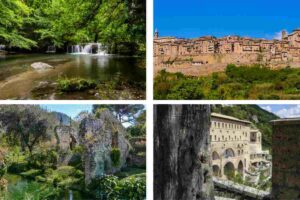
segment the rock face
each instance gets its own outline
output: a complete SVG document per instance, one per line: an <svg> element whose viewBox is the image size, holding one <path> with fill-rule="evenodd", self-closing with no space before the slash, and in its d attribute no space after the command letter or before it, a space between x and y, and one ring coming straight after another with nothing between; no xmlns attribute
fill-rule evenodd
<svg viewBox="0 0 300 200"><path fill-rule="evenodd" d="M53 69L54 67L48 64L40 62L36 62L36 63L31 64L31 67L35 69L36 70L40 70Z"/></svg>
<svg viewBox="0 0 300 200"><path fill-rule="evenodd" d="M213 194L213 186L209 145L210 111L210 106L206 105L158 105L154 107L154 199L159 200L182 200L187 199L191 200L214 199Z"/></svg>
<svg viewBox="0 0 300 200"><path fill-rule="evenodd" d="M79 129L79 134L80 142L85 148L84 157L85 181L86 185L90 183L92 179L100 177L106 174L114 173L121 169L122 166L126 163L126 159L128 155L130 145L125 138L126 131L121 124L108 110L105 110L100 113L98 118L94 118L90 116L82 120ZM115 166L111 159L111 153L113 148L116 148L120 150L120 159L119 165Z"/></svg>
<svg viewBox="0 0 300 200"><path fill-rule="evenodd" d="M70 160L72 157L71 153L70 155L70 150L72 150L75 146L77 142L77 135L76 131L69 126L62 125L55 127L55 134L58 151L60 156L59 159L58 163L60 164L67 165Z"/></svg>
<svg viewBox="0 0 300 200"><path fill-rule="evenodd" d="M271 194L272 199L279 199L300 200L300 150L299 146L300 140L300 121L299 117L294 119L283 119L275 120L271 122L273 126L272 143L272 161L273 165L272 172L272 190Z"/></svg>

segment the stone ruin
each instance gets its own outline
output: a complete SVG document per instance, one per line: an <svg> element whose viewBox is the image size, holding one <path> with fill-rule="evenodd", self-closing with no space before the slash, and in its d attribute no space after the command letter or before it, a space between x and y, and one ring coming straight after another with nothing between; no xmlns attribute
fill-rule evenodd
<svg viewBox="0 0 300 200"><path fill-rule="evenodd" d="M56 146L58 150L60 156L59 157L58 164L63 165L67 165L70 161L72 157L72 155L70 152L70 150L74 150L73 149L78 142L77 133L72 127L64 125L58 125L60 126L56 126L54 132L55 132L56 142Z"/></svg>
<svg viewBox="0 0 300 200"><path fill-rule="evenodd" d="M79 142L83 145L85 150L83 157L84 161L85 181L86 185L90 183L92 179L101 177L106 174L110 174L114 173L118 171L125 165L128 154L129 153L130 145L125 138L126 130L122 125L108 110L104 110L99 114L98 118L92 117L88 117L83 119L80 124L79 131ZM120 164L114 167L111 159L111 153L113 148L118 148L120 151Z"/></svg>

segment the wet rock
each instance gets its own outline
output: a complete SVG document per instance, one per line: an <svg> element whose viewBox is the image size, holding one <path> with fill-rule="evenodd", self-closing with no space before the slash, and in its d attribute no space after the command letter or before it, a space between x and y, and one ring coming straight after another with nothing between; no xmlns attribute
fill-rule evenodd
<svg viewBox="0 0 300 200"><path fill-rule="evenodd" d="M50 99L56 96L52 96L55 91L56 87L57 86L52 83L47 81L40 81L37 86L34 87L31 91L31 93L34 99Z"/></svg>
<svg viewBox="0 0 300 200"><path fill-rule="evenodd" d="M100 94L98 92L97 94L96 92L95 97L100 98Z"/></svg>
<svg viewBox="0 0 300 200"><path fill-rule="evenodd" d="M31 67L35 69L36 70L40 70L53 69L54 67L46 63L38 62L31 64Z"/></svg>
<svg viewBox="0 0 300 200"><path fill-rule="evenodd" d="M83 157L84 161L85 181L88 186L92 179L101 177L106 174L110 174L119 171L126 161L129 151L129 143L125 138L126 130L118 120L107 110L103 110L97 118L90 116L83 119L80 124L79 131L79 138L80 142L84 147L85 151ZM111 159L111 153L113 148L117 148L120 152L120 156L119 165L116 167Z"/></svg>
<svg viewBox="0 0 300 200"><path fill-rule="evenodd" d="M4 178L0 178L0 192L3 191L7 191L8 183L8 181Z"/></svg>

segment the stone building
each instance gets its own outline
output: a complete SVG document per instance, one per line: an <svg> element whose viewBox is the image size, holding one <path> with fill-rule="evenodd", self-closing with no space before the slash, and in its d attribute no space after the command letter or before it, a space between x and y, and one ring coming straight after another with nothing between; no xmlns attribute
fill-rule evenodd
<svg viewBox="0 0 300 200"><path fill-rule="evenodd" d="M212 161L213 175L222 178L226 178L226 176L235 174L237 172L243 175L249 171L251 167L256 167L266 162L268 162L267 157L270 153L267 151L262 151L262 147L261 142L262 139L260 131L254 128L251 122L220 114L212 113L211 118L210 137L212 157Z"/></svg>
<svg viewBox="0 0 300 200"><path fill-rule="evenodd" d="M187 39L171 37L160 37L158 32L156 29L154 40L154 58L157 60L156 65L163 63L167 59L174 59L181 57L189 56L194 59L197 63L204 64L208 64L223 63L227 64L234 63L239 64L244 63L244 64L257 62L272 63L276 64L281 62L285 63L290 62L300 62L300 29L296 29L290 35L285 31L282 32L282 40L272 40L251 38L247 37L233 36L229 36L218 38L211 36L207 36L191 39ZM233 59L228 58L221 60L215 55L231 55ZM211 55L212 62L198 56ZM181 63L183 59L179 59Z"/></svg>
<svg viewBox="0 0 300 200"><path fill-rule="evenodd" d="M272 145L272 159L273 163L272 180L272 199L279 199L300 200L300 150L299 146L300 140L300 120L298 117L293 119L281 119L270 122L273 124Z"/></svg>

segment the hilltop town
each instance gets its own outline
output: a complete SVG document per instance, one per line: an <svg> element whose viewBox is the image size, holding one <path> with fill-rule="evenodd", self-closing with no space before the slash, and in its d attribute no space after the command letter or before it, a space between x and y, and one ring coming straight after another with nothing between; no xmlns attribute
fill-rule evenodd
<svg viewBox="0 0 300 200"><path fill-rule="evenodd" d="M266 65L272 68L279 68L288 66L295 67L300 67L300 29L295 29L289 34L284 29L281 40L276 39L270 40L236 36L229 36L218 38L211 36L205 36L193 39L187 39L172 37L159 37L159 33L156 29L154 37L154 54L155 72L165 69L170 72L181 72L187 75L191 75L196 76L209 74L213 72L223 71L228 64L238 64L236 65L258 63Z"/></svg>

